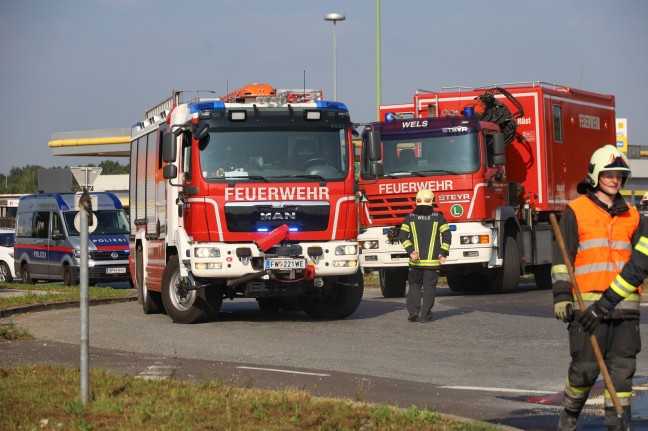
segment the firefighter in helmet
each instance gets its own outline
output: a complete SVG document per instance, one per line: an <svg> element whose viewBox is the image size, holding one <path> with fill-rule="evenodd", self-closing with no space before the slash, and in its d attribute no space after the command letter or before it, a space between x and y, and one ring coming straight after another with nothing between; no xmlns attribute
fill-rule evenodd
<svg viewBox="0 0 648 431"><path fill-rule="evenodd" d="M410 214L406 216L400 228L399 239L410 258L408 280L409 287L406 302L406 307L409 313L408 320L413 321L428 322L432 320L431 310L435 301L435 293L440 271L440 265L444 263L449 253L451 241L451 231L442 213L434 211L434 193L428 189L420 189L416 196L416 207Z"/></svg>
<svg viewBox="0 0 648 431"><path fill-rule="evenodd" d="M648 217L648 192L645 192L640 202L635 207L638 211L642 218Z"/></svg>
<svg viewBox="0 0 648 431"><path fill-rule="evenodd" d="M625 415L630 419L632 379L636 370L636 356L640 349L639 320L639 304L641 289L620 280L618 275L630 259L633 248L645 242L648 248L648 238L639 238L645 226L636 209L626 203L619 192L630 175L630 168L624 154L612 145L606 145L592 154L586 179L577 185L577 190L582 195L569 203L560 220L560 227L576 280L587 309L583 313L577 311L578 305L559 246L554 247L552 274L555 317L568 324L571 359L564 391L563 410L559 419L558 430L575 430L580 413L600 372L589 336L595 335ZM621 423L608 392L605 391L605 422L610 430L621 429Z"/></svg>

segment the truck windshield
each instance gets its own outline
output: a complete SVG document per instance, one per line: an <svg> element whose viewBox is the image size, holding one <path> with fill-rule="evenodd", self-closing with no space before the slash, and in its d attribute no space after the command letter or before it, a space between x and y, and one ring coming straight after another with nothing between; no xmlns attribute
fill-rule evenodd
<svg viewBox="0 0 648 431"><path fill-rule="evenodd" d="M123 211L124 210L100 210L93 213L96 216L97 224L96 230L92 231L92 235L128 234L130 231L129 224ZM74 224L75 217L80 212L76 211L69 211L64 213L65 222L69 234L75 236L80 234Z"/></svg>
<svg viewBox="0 0 648 431"><path fill-rule="evenodd" d="M480 156L478 135L475 133L460 135L427 137L423 136L408 136L401 139L392 137L387 134L382 134L384 174L388 175L392 174L431 173L431 174L440 173L466 174L476 172L480 166ZM369 162L363 156L363 174L368 175Z"/></svg>
<svg viewBox="0 0 648 431"><path fill-rule="evenodd" d="M275 178L319 178L325 180L341 180L347 176L349 155L346 130L333 128L302 128L298 126L287 129L218 129L211 131L209 143L200 153L201 174L208 180L234 179L239 180L253 180Z"/></svg>

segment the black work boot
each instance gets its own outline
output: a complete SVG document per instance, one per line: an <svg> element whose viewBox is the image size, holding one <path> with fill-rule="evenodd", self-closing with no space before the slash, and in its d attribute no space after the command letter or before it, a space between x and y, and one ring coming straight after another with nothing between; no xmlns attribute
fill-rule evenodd
<svg viewBox="0 0 648 431"><path fill-rule="evenodd" d="M578 418L580 413L575 413L567 411L564 408L562 412L561 412L558 424L557 431L575 431L577 427Z"/></svg>

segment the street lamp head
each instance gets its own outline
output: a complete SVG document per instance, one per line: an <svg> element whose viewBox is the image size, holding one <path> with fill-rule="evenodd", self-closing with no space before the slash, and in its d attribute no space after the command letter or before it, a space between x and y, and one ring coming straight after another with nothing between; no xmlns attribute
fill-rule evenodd
<svg viewBox="0 0 648 431"><path fill-rule="evenodd" d="M327 21L333 21L334 23L337 21L344 21L346 17L345 16L345 15L338 13L329 13L324 16L324 19Z"/></svg>

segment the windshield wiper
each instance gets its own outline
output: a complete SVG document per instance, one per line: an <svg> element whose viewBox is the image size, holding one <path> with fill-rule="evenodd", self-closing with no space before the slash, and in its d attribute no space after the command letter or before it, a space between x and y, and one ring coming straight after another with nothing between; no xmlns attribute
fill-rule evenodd
<svg viewBox="0 0 648 431"><path fill-rule="evenodd" d="M461 172L450 170L427 170L425 171L413 172L413 174L421 175L422 176L429 175L429 173L440 174L444 174L459 175L460 173Z"/></svg>
<svg viewBox="0 0 648 431"><path fill-rule="evenodd" d="M397 178L408 175L425 176L427 176L426 175L420 172L414 171L398 171L396 172L392 172L383 174L383 176L387 176L391 178Z"/></svg>
<svg viewBox="0 0 648 431"><path fill-rule="evenodd" d="M299 175L292 175L288 177L291 178L301 178L318 180L320 181L320 185L325 185L328 180L321 176L322 175L314 174L301 174Z"/></svg>
<svg viewBox="0 0 648 431"><path fill-rule="evenodd" d="M222 179L230 180L235 179L246 179L261 180L266 183L270 181L266 178L262 176L258 175L242 175L238 176L228 176Z"/></svg>

